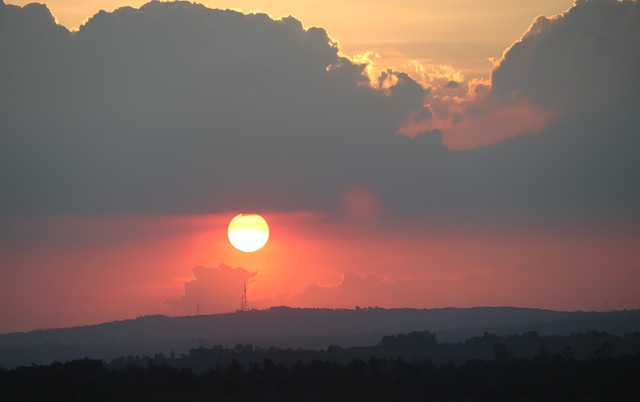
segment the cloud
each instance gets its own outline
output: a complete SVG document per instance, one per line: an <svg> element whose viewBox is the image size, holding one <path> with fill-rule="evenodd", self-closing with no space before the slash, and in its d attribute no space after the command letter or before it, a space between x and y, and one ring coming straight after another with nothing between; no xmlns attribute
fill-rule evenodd
<svg viewBox="0 0 640 402"><path fill-rule="evenodd" d="M316 307L335 308L373 307L400 308L430 306L435 307L488 305L497 300L512 300L513 305L526 305L526 303L520 304L520 298L514 297L518 292L530 294L544 290L537 282L535 291L519 285L523 282L517 276L525 274L531 276L531 272L527 273L516 269L503 270L493 269L477 269L471 268L467 271L454 274L434 275L427 277L407 279L389 279L370 272L363 273L345 272L340 283L334 286L321 286L317 284L311 284L302 292L292 297L291 302L293 306L312 308ZM532 280L541 281L534 274ZM504 279L509 277L510 283Z"/></svg>
<svg viewBox="0 0 640 402"><path fill-rule="evenodd" d="M290 302L293 306L311 308L337 308L372 307L394 308L423 307L437 308L444 307L497 306L505 305L569 310L584 309L586 305L599 308L607 295L615 294L630 298L634 294L632 285L640 275L636 257L630 257L632 248L615 245L619 250L602 253L603 248L611 247L602 238L587 240L589 248L584 238L578 240L572 239L560 246L548 244L532 248L514 264L490 264L480 260L459 270L450 268L430 270L419 277L392 280L370 272L363 273L345 272L340 283L334 286L309 285L304 291L292 297ZM575 259L582 248L589 255L584 259Z"/></svg>
<svg viewBox="0 0 640 402"><path fill-rule="evenodd" d="M433 85L426 88L405 72L387 70L374 77L366 60L354 61L341 56L337 45L322 28L305 28L293 16L276 21L265 15L212 10L198 4L152 2L140 7L98 13L73 34L58 25L44 6L1 6L0 52L5 56L0 67L0 184L3 188L0 215L58 214L209 213L243 210L318 210L357 215L362 205L366 216L420 214L463 219L471 215L492 215L535 218L576 214L637 213L640 189L636 172L638 79L632 74L638 61L638 3L612 2L580 2L562 17L537 21L518 43L506 52L490 81L463 81L461 74L443 65L420 70ZM447 150L453 148L494 144L460 153ZM568 51L570 70L562 70L561 55Z"/></svg>
<svg viewBox="0 0 640 402"><path fill-rule="evenodd" d="M219 268L207 268L200 266L193 268L194 279L185 283L185 294L179 299L169 299L164 302L170 306L181 309L190 314L200 313L209 314L231 312L240 309L243 286L252 278L256 276L258 272L251 272L239 267L234 268L220 263Z"/></svg>
<svg viewBox="0 0 640 402"><path fill-rule="evenodd" d="M492 73L491 81L486 87L489 91L477 92L478 86L469 81L466 94L463 87L455 95L436 90L426 101L431 109L436 111L434 119L408 119L398 132L412 137L421 132L436 130L444 131L443 142L451 149L463 149L492 144L501 140L530 132L539 133L559 116L574 114L597 113L599 109L611 105L637 101L637 90L640 86L640 78L636 72L640 69L640 8L637 2L609 0L577 1L575 6L564 13L553 17L540 16L532 24L522 38L507 49Z"/></svg>
<svg viewBox="0 0 640 402"><path fill-rule="evenodd" d="M465 97L454 97L446 96L442 98L434 99L426 105L431 112L431 116L426 117L414 112L408 115L402 126L398 129L398 133L414 138L418 135L438 130L443 133L442 142L449 150L465 150L489 145L530 132L538 133L547 128L550 121L558 115L553 109L543 109L525 99L516 102L490 97L489 87L481 82L471 82L466 85L470 88ZM458 87L446 85L445 89L455 89Z"/></svg>
<svg viewBox="0 0 640 402"><path fill-rule="evenodd" d="M363 273L345 272L340 283L335 286L324 287L317 284L310 285L301 293L293 296L292 301L293 305L301 307L349 308L356 306L365 307L407 307L424 305L435 301L434 294L430 292L430 286L422 280L399 280L385 279L373 273Z"/></svg>
<svg viewBox="0 0 640 402"><path fill-rule="evenodd" d="M317 284L313 284L309 286L300 294L293 296L294 304L304 307L326 306L328 308L339 308L352 307L356 305L365 306L374 306L380 303L380 296L385 293L385 282L375 274L367 273L361 275L351 272L344 272L341 283L336 286L323 287Z"/></svg>
<svg viewBox="0 0 640 402"><path fill-rule="evenodd" d="M121 8L112 13L99 12L75 33L66 32L50 39L46 28L10 24L3 34L1 53L14 49L32 57L7 57L0 73L1 98L4 140L2 185L11 185L10 196L0 201L2 210L72 212L207 211L233 208L268 209L306 207L296 200L317 200L315 207L326 205L328 193L339 194L344 173L360 176L350 168L354 163L367 165L377 158L380 149L370 149L369 142L385 142L408 111L421 108L425 91L402 73L388 72L387 76L394 81L386 94L365 85L364 67L339 56L337 46L321 28L303 29L301 22L290 17L275 21L263 14L244 15L233 11L211 10L195 4L150 2L139 9ZM28 18L42 14L46 8L3 6L3 20L18 15ZM50 13L45 26L54 27Z"/></svg>
<svg viewBox="0 0 640 402"><path fill-rule="evenodd" d="M523 97L542 107L549 107L564 113L597 107L608 104L627 101L640 85L640 78L637 73L640 68L640 6L637 2L606 0L577 1L575 6L563 14L550 18L542 16L537 18L520 40L507 50L492 76L492 94L496 97Z"/></svg>

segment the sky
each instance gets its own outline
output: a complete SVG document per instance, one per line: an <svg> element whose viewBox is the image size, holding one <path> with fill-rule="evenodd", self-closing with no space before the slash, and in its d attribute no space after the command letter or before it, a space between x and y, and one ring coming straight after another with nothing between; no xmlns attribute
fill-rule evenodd
<svg viewBox="0 0 640 402"><path fill-rule="evenodd" d="M283 0L262 1L256 0L212 0L199 2L211 8L232 9L247 13L265 13L276 19L293 15L307 27L323 27L334 41L339 41L341 52L351 57L370 53L370 58L379 68L400 67L410 68L412 61L417 61L425 66L450 67L470 78L488 77L492 67L489 58L499 58L504 50L522 35L534 18L540 15L555 15L564 11L573 4L573 0L530 0L515 2L507 0L488 0L481 2L465 0L431 0L418 2L409 0L338 1L334 0L317 1ZM59 23L72 30L76 30L92 16L100 10L111 12L120 7L127 6L138 8L148 1L96 0L50 0L46 4ZM5 2L22 6L28 4L30 0L13 0Z"/></svg>
<svg viewBox="0 0 640 402"><path fill-rule="evenodd" d="M640 6L634 1L484 1L365 2L359 1L154 3L106 1L52 1L46 5L0 2L0 187L0 333L89 324L153 314L180 315L230 312L240 308L242 285L247 281L248 305L253 308L276 306L344 308L359 306L435 308L508 305L559 310L598 310L640 308L640 188L637 128L640 121ZM271 226L270 240L263 249L251 254L235 250L226 239L227 224L237 213L260 212Z"/></svg>

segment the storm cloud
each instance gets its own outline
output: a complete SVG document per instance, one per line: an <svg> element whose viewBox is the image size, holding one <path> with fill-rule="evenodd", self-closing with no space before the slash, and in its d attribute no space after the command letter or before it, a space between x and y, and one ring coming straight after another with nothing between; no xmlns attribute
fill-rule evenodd
<svg viewBox="0 0 640 402"><path fill-rule="evenodd" d="M376 214L416 213L441 216L493 215L526 217L638 213L640 183L637 176L638 78L633 74L640 59L638 4L634 2L582 1L560 18L536 20L526 35L505 54L490 83L473 87L491 102L486 109L468 108L450 120L484 136L506 124L504 119L484 127L473 116L490 114L504 117L503 110L552 110L554 119L545 117L533 132L481 148L457 153L444 147L439 133L416 130L413 140L396 133L411 120L431 122L434 117L428 105L431 93L403 72L386 71L373 86L361 65L340 55L338 46L322 28L305 28L293 16L275 21L266 15L207 9L197 4L150 2L139 9L121 8L112 13L99 12L74 33L58 26L45 6L33 4L22 8L0 3L0 125L2 145L0 149L0 214L131 213L198 213L237 210L339 210L344 189L356 186L376 194ZM561 63L568 63L560 76L549 76ZM522 125L520 113L507 120Z"/></svg>

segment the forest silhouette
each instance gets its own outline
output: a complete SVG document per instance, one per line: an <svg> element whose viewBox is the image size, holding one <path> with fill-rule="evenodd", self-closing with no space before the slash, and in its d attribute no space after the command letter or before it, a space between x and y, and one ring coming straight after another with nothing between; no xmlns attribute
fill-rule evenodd
<svg viewBox="0 0 640 402"><path fill-rule="evenodd" d="M640 375L640 332L617 337L599 331L567 336L541 336L534 332L504 337L489 333L454 344L438 342L434 334L424 331L387 336L376 346L345 348L333 345L325 350L309 350L285 348L261 348L250 345L231 347L196 348L178 356L158 354L152 357L126 356L107 362L88 358L69 362L19 367L10 370L0 369L0 394L2 400L19 401L43 400L54 401L324 401L400 401L442 401L475 400L562 401L637 400Z"/></svg>

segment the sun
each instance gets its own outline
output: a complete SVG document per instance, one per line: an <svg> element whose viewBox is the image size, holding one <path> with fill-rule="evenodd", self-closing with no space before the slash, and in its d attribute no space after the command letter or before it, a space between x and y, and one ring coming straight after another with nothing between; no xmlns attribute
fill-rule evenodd
<svg viewBox="0 0 640 402"><path fill-rule="evenodd" d="M230 243L237 249L243 252L253 252L262 248L267 242L269 238L269 227L265 219L261 216L257 214L239 214L230 221L227 232Z"/></svg>

